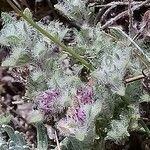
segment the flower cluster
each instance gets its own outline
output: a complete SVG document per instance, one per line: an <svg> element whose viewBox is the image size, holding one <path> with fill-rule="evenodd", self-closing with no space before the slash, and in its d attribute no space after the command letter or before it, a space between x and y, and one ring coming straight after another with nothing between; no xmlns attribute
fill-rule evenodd
<svg viewBox="0 0 150 150"><path fill-rule="evenodd" d="M94 98L93 88L89 86L82 86L78 88L77 87L75 98L73 101L74 101L73 104L68 111L68 117L73 119L74 121L80 123L78 124L83 125L87 118L87 110L91 105L94 101L94 100L93 96Z"/></svg>
<svg viewBox="0 0 150 150"><path fill-rule="evenodd" d="M59 101L60 97L60 93L59 90L55 89L49 89L39 94L36 98L37 108L45 114L47 114L51 115L55 114L59 111L60 111L59 107L58 107L59 105L58 104L60 100Z"/></svg>
<svg viewBox="0 0 150 150"><path fill-rule="evenodd" d="M94 95L93 88L89 86L82 86L78 88L77 87L76 91L73 101L72 105L68 108L66 115L66 117L61 119L57 124L57 127L60 131L60 133L66 136L71 134L72 135L80 134L84 135L87 132L88 128L89 120L90 116L90 112L93 106L94 100Z"/></svg>
<svg viewBox="0 0 150 150"><path fill-rule="evenodd" d="M93 94L94 96L92 87L88 86L89 87L81 87L77 89L77 94L76 92L77 98L78 99L80 103L85 105L86 104L92 104L93 102Z"/></svg>
<svg viewBox="0 0 150 150"><path fill-rule="evenodd" d="M74 108L73 107L69 108L66 114L66 117L65 117L61 119L57 122L57 128L60 132L61 135L68 136L73 135L71 136L76 136L78 134L85 135L86 131L87 133L88 127L89 113L90 107L86 106L82 107L78 107Z"/></svg>
<svg viewBox="0 0 150 150"><path fill-rule="evenodd" d="M68 117L69 119L73 119L74 122L79 124L82 125L83 125L85 121L87 116L86 115L85 111L82 107L78 107L76 108L72 108L68 111L70 111L70 115L68 112Z"/></svg>

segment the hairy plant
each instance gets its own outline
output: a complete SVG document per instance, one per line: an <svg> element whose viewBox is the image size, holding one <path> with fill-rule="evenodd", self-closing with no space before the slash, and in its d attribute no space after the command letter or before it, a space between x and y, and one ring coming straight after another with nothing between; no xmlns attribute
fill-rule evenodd
<svg viewBox="0 0 150 150"><path fill-rule="evenodd" d="M6 150L6 149L10 150L12 149L17 150L21 149L19 150L29 150L29 147L26 143L22 133L17 132L19 131L14 131L13 128L7 125L2 125L2 127L0 127L1 131L1 133L6 132L8 134L9 138L9 139L7 142L6 139L1 135L2 140L1 138L1 142L0 149L2 150Z"/></svg>
<svg viewBox="0 0 150 150"><path fill-rule="evenodd" d="M141 89L141 83L126 85L124 84L124 80L128 72L134 75L138 74L144 67L145 62L149 62L147 51L142 51L142 52L147 60L145 61L138 55L133 54L135 50L141 48L127 36L119 34L119 37L113 34L109 34L102 31L100 25L90 27L88 24L88 15L90 11L86 9L84 1L80 0L75 1L67 0L56 5L56 7L63 11L66 14L82 23L82 29L79 31L72 29L74 36L73 42L68 44L68 47L62 43L63 39L70 29L57 21L53 21L47 25L42 24L40 21L35 24L32 19L31 14L27 8L22 15L24 17L18 21L6 13L2 13L2 18L4 23L4 27L0 32L0 45L12 47L10 56L3 61L2 66L11 66L28 65L30 69L30 74L28 78L26 96L30 97L35 104L37 109L42 113L43 119L48 122L54 120L54 128L59 131L59 136L66 137L62 143L67 142L64 149L68 149L67 144L73 149L74 142L80 144L82 149L86 149L93 146L95 140L99 139L103 140L110 139L118 143L122 140L127 139L129 135L129 129L132 130L132 127L138 126L137 121L139 117L138 107L136 104L140 102L140 96L144 97L144 93ZM83 82L80 77L80 75L84 67L89 71L87 81ZM38 124L37 127L39 131L44 130L43 126ZM136 117L136 121L131 126L130 121ZM45 149L47 148L47 141L42 144ZM83 146L86 142L87 148ZM45 136L41 132L43 139ZM138 93L134 92L138 90Z"/></svg>
<svg viewBox="0 0 150 150"><path fill-rule="evenodd" d="M31 145L30 144L26 142L25 135L22 133L14 130L11 126L7 125L10 121L10 117L8 114L7 116L3 115L2 119L1 117L0 130L0 150L18 150L29 150L31 149ZM39 122L37 122L35 126L37 130L37 145L36 149L39 150L44 149L42 150L47 150L48 146L47 132L45 127L44 127L43 123ZM8 118L9 116L9 120Z"/></svg>

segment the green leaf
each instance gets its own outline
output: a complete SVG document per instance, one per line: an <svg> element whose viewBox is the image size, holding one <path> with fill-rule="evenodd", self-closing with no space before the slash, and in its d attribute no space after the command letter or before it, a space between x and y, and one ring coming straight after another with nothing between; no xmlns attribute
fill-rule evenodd
<svg viewBox="0 0 150 150"><path fill-rule="evenodd" d="M86 144L82 142L73 137L68 137L64 139L61 143L61 150L88 150L88 148L84 145ZM55 150L58 150L56 147Z"/></svg>
<svg viewBox="0 0 150 150"><path fill-rule="evenodd" d="M27 17L32 19L32 14L29 8L26 8L23 13L23 14L27 16Z"/></svg>
<svg viewBox="0 0 150 150"><path fill-rule="evenodd" d="M31 62L31 56L30 58L29 54L25 53L23 54L21 54L21 55L17 61L16 60L16 65L21 65L26 64Z"/></svg>
<svg viewBox="0 0 150 150"><path fill-rule="evenodd" d="M27 119L29 123L37 123L43 121L44 117L42 113L41 112L37 110L32 110L34 111L31 111Z"/></svg>
<svg viewBox="0 0 150 150"><path fill-rule="evenodd" d="M45 126L44 127L43 123L40 122L36 124L37 132L37 144L38 142L37 149L40 150L47 150L48 148L48 141L47 132Z"/></svg>
<svg viewBox="0 0 150 150"><path fill-rule="evenodd" d="M125 94L126 98L127 96L130 101L131 102L135 102L139 101L141 96L142 96L143 92L142 85L140 81L135 81L135 82L128 84L126 88Z"/></svg>
<svg viewBox="0 0 150 150"><path fill-rule="evenodd" d="M10 122L11 118L11 115L7 114L1 114L0 117L0 125L6 124Z"/></svg>
<svg viewBox="0 0 150 150"><path fill-rule="evenodd" d="M2 19L4 24L7 24L14 23L15 19L7 13L3 12L1 13L1 17Z"/></svg>
<svg viewBox="0 0 150 150"><path fill-rule="evenodd" d="M26 142L23 136L23 134L18 132L19 131L13 131L15 130L11 127L7 125L3 125L2 127L5 132L7 132L8 135L10 139L8 145L9 143L8 147L9 145L9 149L18 150L29 150L29 148L26 144Z"/></svg>

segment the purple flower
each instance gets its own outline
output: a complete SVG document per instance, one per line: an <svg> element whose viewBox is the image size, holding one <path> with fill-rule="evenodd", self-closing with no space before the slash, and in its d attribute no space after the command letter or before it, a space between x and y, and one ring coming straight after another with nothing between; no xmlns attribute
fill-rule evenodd
<svg viewBox="0 0 150 150"><path fill-rule="evenodd" d="M77 94L76 92L77 98L79 101L81 103L85 105L85 104L89 104L93 103L93 94L94 96L92 87L88 86L84 87L81 87L77 89Z"/></svg>
<svg viewBox="0 0 150 150"><path fill-rule="evenodd" d="M79 108L73 109L74 108L70 109L70 113L68 115L69 118L73 119L74 122L79 124L83 125L86 120L86 115L85 110L81 107L77 107Z"/></svg>
<svg viewBox="0 0 150 150"><path fill-rule="evenodd" d="M60 97L60 92L58 90L54 89L51 89L47 90L38 95L36 98L37 102L36 100L37 104L37 108L45 114L50 114L52 115L58 112L57 105L58 102Z"/></svg>

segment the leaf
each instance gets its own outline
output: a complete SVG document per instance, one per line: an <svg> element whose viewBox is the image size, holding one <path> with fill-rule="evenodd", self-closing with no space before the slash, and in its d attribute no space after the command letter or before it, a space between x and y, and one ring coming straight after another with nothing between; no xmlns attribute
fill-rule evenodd
<svg viewBox="0 0 150 150"><path fill-rule="evenodd" d="M130 99L130 102L136 102L141 99L139 98L141 97L143 93L142 90L143 92L142 86L140 81L135 81L135 82L128 84L126 88L125 95L126 96Z"/></svg>
<svg viewBox="0 0 150 150"><path fill-rule="evenodd" d="M25 16L32 19L32 14L29 8L26 8L23 13Z"/></svg>
<svg viewBox="0 0 150 150"><path fill-rule="evenodd" d="M90 149L85 146L85 143L82 142L73 137L66 137L61 143L61 150L86 150ZM55 150L58 150L56 146Z"/></svg>
<svg viewBox="0 0 150 150"><path fill-rule="evenodd" d="M45 126L44 127L43 123L40 122L36 124L37 132L37 144L38 142L37 149L40 150L47 150L48 148L48 141L47 132Z"/></svg>
<svg viewBox="0 0 150 150"><path fill-rule="evenodd" d="M9 123L11 119L11 115L7 114L0 114L0 125Z"/></svg>
<svg viewBox="0 0 150 150"><path fill-rule="evenodd" d="M35 123L43 121L44 117L42 113L41 112L37 110L34 110L30 112L27 118L28 122L31 123Z"/></svg>
<svg viewBox="0 0 150 150"><path fill-rule="evenodd" d="M31 57L29 53L27 52L25 52L25 50L21 48L15 48L13 52L10 56L11 57L9 57L2 62L2 66L12 66L21 65L25 64L30 63L31 59Z"/></svg>
<svg viewBox="0 0 150 150"><path fill-rule="evenodd" d="M2 19L4 24L7 24L14 23L15 19L8 14L8 13L3 12L1 13L1 17Z"/></svg>
<svg viewBox="0 0 150 150"><path fill-rule="evenodd" d="M30 58L29 54L25 53L23 54L21 54L21 55L17 61L16 60L16 65L21 65L26 64L31 62L31 56Z"/></svg>
<svg viewBox="0 0 150 150"><path fill-rule="evenodd" d="M7 125L3 125L2 127L4 131L6 131L10 139L9 143L8 144L9 148L7 149L20 150L30 150L28 146L27 147L26 142L23 136L23 134L18 132L19 131L13 131L15 130L11 127Z"/></svg>

